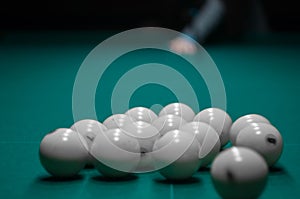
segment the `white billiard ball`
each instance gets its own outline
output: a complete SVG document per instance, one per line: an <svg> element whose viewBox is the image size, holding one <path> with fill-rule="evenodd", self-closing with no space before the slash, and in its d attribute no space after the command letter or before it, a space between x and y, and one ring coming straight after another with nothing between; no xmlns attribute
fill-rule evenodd
<svg viewBox="0 0 300 199"><path fill-rule="evenodd" d="M225 146L228 143L229 139L229 131L232 124L232 120L228 114L224 111L218 108L209 108L200 112L195 116L194 121L199 122L203 122L208 124L214 128L219 135L221 144L221 146Z"/></svg>
<svg viewBox="0 0 300 199"><path fill-rule="evenodd" d="M280 133L275 127L270 124L264 123L252 123L248 125L248 126L241 130L236 139L235 145L237 146L241 146L248 147L256 151L262 155L265 159L268 165L271 166L275 164L281 156L283 148L283 141L282 137Z"/></svg>
<svg viewBox="0 0 300 199"><path fill-rule="evenodd" d="M130 123L133 123L135 120L129 116L125 114L117 114L113 115L107 118L103 123L108 129L121 128L126 125Z"/></svg>
<svg viewBox="0 0 300 199"><path fill-rule="evenodd" d="M121 129L110 129L105 132L98 134L93 143L90 152L95 159L94 164L96 169L104 176L114 178L124 177L125 176L132 172L134 172L140 160L140 147L138 141L134 138L128 135Z"/></svg>
<svg viewBox="0 0 300 199"><path fill-rule="evenodd" d="M155 128L156 127L159 131L160 136L162 136L168 132L172 130L174 130L178 129L182 126L186 124L186 121L182 118L178 116L169 114L167 115L165 115L161 116L155 120L154 121L152 124Z"/></svg>
<svg viewBox="0 0 300 199"><path fill-rule="evenodd" d="M70 129L64 128L60 128L51 133L47 134L43 139L40 144L39 153L40 161L43 167L52 175L56 177L72 177L79 173L84 167L88 158L88 145L85 140L83 136L76 132Z"/></svg>
<svg viewBox="0 0 300 199"><path fill-rule="evenodd" d="M94 139L95 139L96 135L108 129L105 126L99 122L95 120L89 119L86 119L78 121L71 126L71 129L77 132L82 135L85 139L88 145L88 149L90 149ZM89 166L92 166L93 159L90 155L87 161L87 162L88 167Z"/></svg>
<svg viewBox="0 0 300 199"><path fill-rule="evenodd" d="M188 122L192 121L195 115L194 111L188 106L186 104L180 103L173 103L166 106L160 111L159 116L167 115L170 114L175 115L181 117L187 122Z"/></svg>
<svg viewBox="0 0 300 199"><path fill-rule="evenodd" d="M181 128L180 126L180 130L190 133L195 134L197 139L201 146L199 154L199 157L201 161L201 167L205 167L209 165L219 153L221 145L218 133L209 125L205 123L201 122L193 122L185 124Z"/></svg>
<svg viewBox="0 0 300 199"><path fill-rule="evenodd" d="M247 126L252 123L266 123L270 124L269 120L262 116L257 114L250 114L243 116L237 119L232 125L230 129L229 136L230 141L234 146L236 138L238 134L241 130Z"/></svg>
<svg viewBox="0 0 300 199"><path fill-rule="evenodd" d="M159 131L151 124L141 121L135 121L137 122L130 123L126 125L122 128L126 134L137 139L139 142L141 148L141 152L143 153L147 153L152 151L153 145L156 140L159 136Z"/></svg>
<svg viewBox="0 0 300 199"><path fill-rule="evenodd" d="M216 190L221 197L225 199L253 199L259 197L263 191L267 182L268 171L268 167L263 157L253 150L248 148L240 147L232 147L221 152L215 159L212 164L211 169L211 175L213 184Z"/></svg>
<svg viewBox="0 0 300 199"><path fill-rule="evenodd" d="M152 125L148 123L141 121L136 121L138 122L131 123L126 125L122 128L126 134L127 133L130 136L137 139L139 143L141 153L140 162L137 169L135 169L139 172L145 172L151 170L152 170L153 167L151 158L151 154L153 147L154 143L159 137L159 131Z"/></svg>
<svg viewBox="0 0 300 199"><path fill-rule="evenodd" d="M199 153L201 146L198 141L193 134L189 133L179 130L174 130L167 133L162 137L155 142L152 155L154 162L155 168L159 169L159 173L167 179L170 180L184 180L188 179L199 169L200 165Z"/></svg>
<svg viewBox="0 0 300 199"><path fill-rule="evenodd" d="M92 144L93 141L98 133L100 133L106 131L107 129L103 124L95 120L89 119L86 119L78 121L77 122L73 124L70 128L75 131L82 135L85 139L88 144L89 149L90 148Z"/></svg>
<svg viewBox="0 0 300 199"><path fill-rule="evenodd" d="M158 116L150 109L143 107L136 107L127 111L125 114L129 116L135 120L136 121L143 121L148 123L152 123Z"/></svg>

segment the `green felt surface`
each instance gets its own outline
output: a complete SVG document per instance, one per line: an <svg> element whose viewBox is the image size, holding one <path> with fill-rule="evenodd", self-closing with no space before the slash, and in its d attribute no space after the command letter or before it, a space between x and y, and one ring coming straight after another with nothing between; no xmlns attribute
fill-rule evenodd
<svg viewBox="0 0 300 199"><path fill-rule="evenodd" d="M0 106L0 148L1 154L0 171L0 198L32 198L53 197L58 198L142 198L219 198L212 185L209 171L200 171L191 180L181 184L170 184L156 173L140 174L135 177L122 181L109 181L103 178L95 170L84 170L79 177L70 181L56 181L48 175L39 163L38 154L39 143L45 134L59 127L68 127L73 124L72 109L72 90L77 71L85 57L99 42L108 37L112 33L106 32L65 32L44 31L40 32L6 32L0 34L0 84L1 90L0 97L1 101ZM275 169L270 172L268 184L261 198L300 198L300 171L299 167L300 159L300 136L299 132L300 72L300 35L280 35L257 40L250 40L235 44L225 43L205 46L207 50L217 65L224 82L227 96L227 111L234 120L243 115L250 113L257 113L266 116L279 130L282 134L284 139L284 152ZM109 107L109 101L101 91L110 92L120 75L134 65L149 60L156 60L168 64L185 74L197 92L197 97L201 99L200 110L211 105L208 91L201 77L195 76L189 66L177 59L166 59L170 56L158 51L138 51L126 57L107 71L98 87L96 95L96 108L98 117L101 122L111 114ZM133 95L129 106L149 106L153 103L159 103L166 104L177 99L168 89L154 84L150 84L140 88Z"/></svg>

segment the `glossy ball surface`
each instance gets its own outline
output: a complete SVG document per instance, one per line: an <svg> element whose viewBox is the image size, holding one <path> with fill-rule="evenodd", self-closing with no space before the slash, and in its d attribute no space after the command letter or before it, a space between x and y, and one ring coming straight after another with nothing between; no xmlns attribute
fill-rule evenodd
<svg viewBox="0 0 300 199"><path fill-rule="evenodd" d="M182 126L186 124L186 121L182 118L178 116L174 115L173 115L167 114L169 115L165 115L161 116L155 120L152 124L152 125L158 129L160 136L162 136L168 132L172 130L174 130L178 129Z"/></svg>
<svg viewBox="0 0 300 199"><path fill-rule="evenodd" d="M209 165L214 159L218 154L220 151L221 146L219 136L218 134L212 127L205 123L201 122L192 122L184 125L179 129L181 130L196 135L196 137L201 146L199 154L199 157L201 161L201 167L205 167Z"/></svg>
<svg viewBox="0 0 300 199"><path fill-rule="evenodd" d="M144 153L151 152L153 147L154 143L159 136L159 131L152 125L148 123L142 121L138 121L136 122L130 123L124 126L122 129L126 134L138 140L139 143L141 148L141 152Z"/></svg>
<svg viewBox="0 0 300 199"><path fill-rule="evenodd" d="M165 134L165 135L155 142L153 149L153 157L155 164L156 168L158 168L160 174L169 180L184 180L189 178L199 169L200 165L199 155L200 149L200 145L195 136L190 133L185 132L180 130L174 130Z"/></svg>
<svg viewBox="0 0 300 199"><path fill-rule="evenodd" d="M101 123L95 120L87 119L83 120L78 121L71 126L71 129L77 132L82 135L85 139L88 145L88 146L89 151L93 142L93 141L97 135L98 134L103 132L108 129ZM92 166L93 158L89 155L87 162L88 167L89 166Z"/></svg>
<svg viewBox="0 0 300 199"><path fill-rule="evenodd" d="M154 120L158 118L158 116L150 109L143 107L136 107L127 111L125 114L131 117L133 120L138 121L143 121L148 123L152 123Z"/></svg>
<svg viewBox="0 0 300 199"><path fill-rule="evenodd" d="M241 146L248 147L256 151L262 155L265 159L268 165L271 166L275 164L279 159L282 153L283 147L283 141L282 137L280 133L275 127L270 124L262 123L251 123L251 124L246 127L247 128L242 129L237 137L236 142L236 146Z"/></svg>
<svg viewBox="0 0 300 199"><path fill-rule="evenodd" d="M91 144L92 146L93 141L97 135L98 134L103 132L107 130L107 128L101 123L95 120L87 119L83 120L78 121L71 126L70 128L75 131L82 135L85 139L88 145L88 146L90 150Z"/></svg>
<svg viewBox="0 0 300 199"><path fill-rule="evenodd" d="M269 120L268 120L264 117L260 115L256 114L250 114L243 116L237 119L232 125L230 129L229 136L230 141L234 146L236 138L238 134L241 130L249 125L249 124L254 123L266 123L270 124Z"/></svg>
<svg viewBox="0 0 300 199"><path fill-rule="evenodd" d="M104 133L98 134L93 143L90 152L95 159L94 164L97 170L103 175L107 177L116 178L123 177L127 175L131 172L135 170L140 160L140 147L138 142L136 139L129 136L121 129L110 129Z"/></svg>
<svg viewBox="0 0 300 199"><path fill-rule="evenodd" d="M121 129L126 125L134 122L135 120L129 116L125 114L117 114L113 115L107 118L103 123L108 129L121 128Z"/></svg>
<svg viewBox="0 0 300 199"><path fill-rule="evenodd" d="M232 120L228 114L224 111L220 109L216 108L209 108L200 112L195 116L194 121L199 122L203 122L208 124L214 128L219 135L221 144L221 146L225 146L228 143L229 139L229 134L230 128L232 124Z"/></svg>
<svg viewBox="0 0 300 199"><path fill-rule="evenodd" d="M56 177L61 177L63 178L72 177L79 173L84 167L88 158L88 146L83 136L76 132L70 129L64 128L60 128L51 133L47 134L43 139L40 144L39 155L42 166L52 175Z"/></svg>
<svg viewBox="0 0 300 199"><path fill-rule="evenodd" d="M160 111L159 115L160 117L164 115L169 115L167 114L175 115L181 117L187 122L188 122L192 121L195 115L194 111L188 106L186 104L180 103L173 103L166 106Z"/></svg>
<svg viewBox="0 0 300 199"><path fill-rule="evenodd" d="M217 191L222 198L227 199L254 199L259 197L263 191L265 187L267 181L268 169L267 165L264 159L256 152L248 148L240 147L233 147L221 152L215 159L212 164L211 171L211 175L214 186Z"/></svg>

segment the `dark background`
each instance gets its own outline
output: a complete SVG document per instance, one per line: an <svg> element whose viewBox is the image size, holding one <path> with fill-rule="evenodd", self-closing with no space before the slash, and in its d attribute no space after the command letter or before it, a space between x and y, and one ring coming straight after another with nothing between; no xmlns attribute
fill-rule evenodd
<svg viewBox="0 0 300 199"><path fill-rule="evenodd" d="M131 28L141 26L149 26L153 25L166 27L176 29L181 29L189 20L188 13L194 8L198 8L201 4L201 0L134 0L120 1L112 0L108 1L94 0L47 0L43 1L39 0L13 0L0 2L0 29L92 29L114 29L118 30ZM263 0L264 7L271 30L276 31L300 31L300 15L299 8L296 0Z"/></svg>

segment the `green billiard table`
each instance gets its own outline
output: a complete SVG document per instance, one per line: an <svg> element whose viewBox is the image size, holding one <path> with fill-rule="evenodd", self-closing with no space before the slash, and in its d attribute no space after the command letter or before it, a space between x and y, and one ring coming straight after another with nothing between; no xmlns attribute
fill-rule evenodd
<svg viewBox="0 0 300 199"><path fill-rule="evenodd" d="M135 175L131 177L117 181L107 179L103 177L93 169L85 169L75 178L68 180L59 180L52 177L44 170L39 161L38 151L40 142L43 136L57 128L64 127L69 127L74 123L72 102L73 88L77 73L82 63L91 50L102 41L112 35L113 31L38 31L4 31L0 33L0 83L1 87L0 136L0 148L1 154L0 171L0 198L78 198L82 199L109 198L220 198L213 187L208 168L200 171L191 179L181 183L171 183L167 181L156 172ZM251 37L239 42L223 42L211 44L205 44L204 47L216 64L223 81L226 94L226 110L234 120L243 115L251 113L261 114L268 118L278 129L282 134L284 141L284 149L281 158L274 168L270 169L268 184L260 198L300 198L300 155L300 133L298 132L300 107L300 35L282 34L273 34L257 38ZM197 111L211 106L210 94L202 77L196 74L193 68L184 60L170 53L156 49L146 49L132 52L123 55L113 62L103 74L97 86L95 97L95 110L97 118L101 122L113 113L110 100L116 84L122 76L136 66L145 63L161 63L170 66L181 73L192 86L195 91L199 106L193 108ZM139 106L151 107L156 112L163 106L169 103L178 101L177 94L167 87L150 81L149 84L142 85L134 91L126 104L128 108ZM118 98L116 102L123 103L124 98ZM89 117L88 110L85 116L83 112L82 117ZM175 78L173 85L179 85Z"/></svg>

